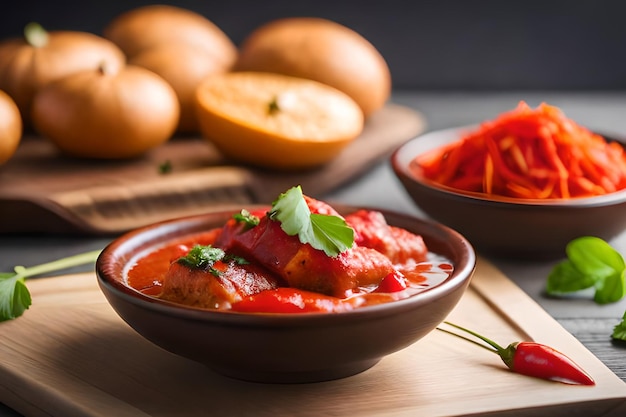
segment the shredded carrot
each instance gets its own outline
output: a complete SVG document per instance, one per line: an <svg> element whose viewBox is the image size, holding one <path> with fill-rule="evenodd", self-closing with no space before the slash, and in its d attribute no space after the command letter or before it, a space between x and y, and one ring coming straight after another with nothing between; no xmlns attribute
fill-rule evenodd
<svg viewBox="0 0 626 417"><path fill-rule="evenodd" d="M606 194L626 188L626 150L619 143L611 142L570 120L556 107L543 103L533 110L523 100L515 109L501 114L496 119L484 122L474 131L468 133L459 140L418 157L415 162L425 177L439 184L465 191L520 198L543 199L556 199L585 197Z"/></svg>

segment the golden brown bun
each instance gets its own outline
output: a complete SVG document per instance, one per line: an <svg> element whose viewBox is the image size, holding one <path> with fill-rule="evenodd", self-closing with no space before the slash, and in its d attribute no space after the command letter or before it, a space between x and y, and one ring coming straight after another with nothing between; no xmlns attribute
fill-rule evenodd
<svg viewBox="0 0 626 417"><path fill-rule="evenodd" d="M177 95L180 105L180 118L177 131L183 133L193 133L199 130L195 106L195 91L202 80L211 75L229 71L223 65L215 60L204 49L192 44L181 44L174 42L168 42L145 50L129 60L129 63L143 67L152 71L159 75L172 86Z"/></svg>
<svg viewBox="0 0 626 417"><path fill-rule="evenodd" d="M31 103L35 94L48 83L74 73L89 69L95 69L103 65L113 69L125 65L125 57L122 51L113 43L99 36L87 32L71 31L53 31L48 33L45 43L36 46L29 43L24 37L7 39L0 43L0 89L4 90L16 103L20 111L25 124L30 124Z"/></svg>
<svg viewBox="0 0 626 417"><path fill-rule="evenodd" d="M18 107L10 96L0 89L0 165L10 159L18 148L21 139L23 128L21 116Z"/></svg>
<svg viewBox="0 0 626 417"><path fill-rule="evenodd" d="M358 103L366 117L384 105L391 93L391 78L389 69L383 57L371 43L355 31L344 26L326 19L297 17L274 20L256 29L245 39L240 48L238 60L233 68L237 71L263 71L310 79L329 85L345 93Z"/></svg>
<svg viewBox="0 0 626 417"><path fill-rule="evenodd" d="M173 6L163 5L150 5L136 8L119 15L108 24L103 31L104 37L112 41L120 47L128 57L132 57L145 50L164 43L174 42L181 44L192 44L205 49L220 66L230 67L236 58L237 50L235 45L221 29L208 19L193 11Z"/></svg>

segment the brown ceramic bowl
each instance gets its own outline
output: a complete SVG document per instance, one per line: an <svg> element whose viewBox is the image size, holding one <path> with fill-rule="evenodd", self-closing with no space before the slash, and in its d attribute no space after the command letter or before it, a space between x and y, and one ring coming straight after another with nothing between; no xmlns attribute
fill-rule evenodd
<svg viewBox="0 0 626 417"><path fill-rule="evenodd" d="M479 252L497 257L521 260L550 260L565 256L565 248L568 242L577 237L590 235L609 240L621 233L626 226L626 190L603 196L565 200L530 200L510 198L488 198L483 195L458 192L450 188L440 186L424 178L417 169L411 169L411 163L416 157L427 151L459 139L472 126L431 132L412 139L398 148L391 156L391 165L396 175L417 206L428 216L462 233Z"/></svg>
<svg viewBox="0 0 626 417"><path fill-rule="evenodd" d="M474 271L476 258L472 247L464 237L447 227L408 216L383 211L389 223L422 235L431 252L444 256L454 265L454 273L439 285L406 299L340 313L258 314L206 310L178 305L144 295L128 286L125 279L125 270L135 257L165 243L192 234L221 226L236 210L222 211L160 223L130 232L115 240L104 249L96 264L99 285L110 304L120 317L145 338L168 351L201 363L219 373L234 378L258 382L283 383L301 383L336 379L356 374L373 366L383 357L411 345L435 328L455 306L467 287ZM351 208L340 208L341 213L347 214Z"/></svg>

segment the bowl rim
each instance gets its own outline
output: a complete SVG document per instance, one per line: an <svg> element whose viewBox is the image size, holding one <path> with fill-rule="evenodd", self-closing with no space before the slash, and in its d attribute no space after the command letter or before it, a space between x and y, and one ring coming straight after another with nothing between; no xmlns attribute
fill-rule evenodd
<svg viewBox="0 0 626 417"><path fill-rule="evenodd" d="M114 296L142 308L158 313L202 322L231 323L239 325L279 327L302 326L315 326L325 323L339 323L393 315L406 310L411 310L417 306L433 302L468 284L476 268L477 256L471 243L456 230L437 222L419 218L413 215L386 209L360 206L333 205L341 210L371 209L416 223L430 231L438 230L453 238L463 250L460 263L454 265L453 273L441 283L407 298L370 306L366 306L338 313L252 313L223 310L211 310L174 303L144 294L110 276L114 269L113 265L124 251L134 248L141 239L152 236L153 239L170 235L169 241L177 240L186 235L195 234L190 229L181 234L175 233L181 225L201 225L214 216L226 216L241 210L241 206L231 209L222 207L199 214L159 222L130 231L116 238L105 247L98 257L95 267L98 283L107 298ZM269 207L266 205L250 205L249 208L260 207ZM121 262L131 261L127 258ZM167 239L160 243L165 244Z"/></svg>
<svg viewBox="0 0 626 417"><path fill-rule="evenodd" d="M427 147L418 152L414 152L424 140L434 136L441 136L446 139L440 144L448 143L460 138L461 133L477 128L479 123L461 126L429 131L412 138L395 149L390 157L392 168L397 175L405 181L410 181L433 192L442 193L454 198L474 201L478 203L486 203L505 206L511 205L549 207L574 207L579 208L607 206L626 201L626 188L605 195L586 197L579 197L567 199L532 199L501 196L489 196L478 192L460 191L451 187L438 184L434 181L425 178L409 168L412 161L423 151L433 149L437 146ZM622 140L612 136L601 134L607 141L617 142L626 147L626 143Z"/></svg>

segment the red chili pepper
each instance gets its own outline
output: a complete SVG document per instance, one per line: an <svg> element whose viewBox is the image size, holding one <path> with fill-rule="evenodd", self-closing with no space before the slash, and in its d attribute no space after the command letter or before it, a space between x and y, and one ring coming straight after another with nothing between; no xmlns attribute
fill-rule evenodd
<svg viewBox="0 0 626 417"><path fill-rule="evenodd" d="M397 271L388 274L383 278L378 286L374 291L378 293L390 293L402 291L406 289L407 285L405 277Z"/></svg>
<svg viewBox="0 0 626 417"><path fill-rule="evenodd" d="M478 345L498 354L509 369L516 373L539 378L572 384L589 385L595 385L593 378L571 359L555 349L545 345L533 342L515 342L510 344L505 348L493 341L479 334L455 324L448 322L443 322L449 325L468 333L480 339L492 347L492 349L478 343ZM475 343L474 341L452 332L440 328L438 329Z"/></svg>

